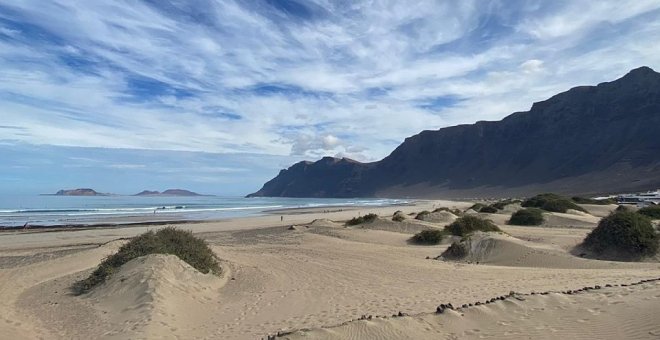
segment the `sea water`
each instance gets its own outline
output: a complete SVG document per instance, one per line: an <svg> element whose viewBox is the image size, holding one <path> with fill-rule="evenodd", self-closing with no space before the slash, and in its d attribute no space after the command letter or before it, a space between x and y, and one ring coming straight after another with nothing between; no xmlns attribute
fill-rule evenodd
<svg viewBox="0 0 660 340"><path fill-rule="evenodd" d="M0 196L0 227L20 227L26 224L47 226L60 225L109 224L186 220L201 221L263 215L274 209L297 208L352 206L382 206L408 203L406 200L390 199L332 199L310 198L257 198L206 196L181 197L145 196L62 196L30 195L28 196Z"/></svg>

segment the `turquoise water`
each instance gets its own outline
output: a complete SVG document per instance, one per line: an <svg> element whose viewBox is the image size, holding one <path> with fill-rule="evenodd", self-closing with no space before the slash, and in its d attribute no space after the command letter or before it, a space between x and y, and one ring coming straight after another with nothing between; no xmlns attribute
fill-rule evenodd
<svg viewBox="0 0 660 340"><path fill-rule="evenodd" d="M330 199L304 198L254 198L207 196L199 197L156 197L110 196L76 197L72 196L6 196L0 197L0 227L15 227L22 226L26 223L33 225L71 225L82 224L127 223L133 221L194 220L210 220L262 215L268 210L285 208L357 205L378 206L408 203L404 200L388 199Z"/></svg>

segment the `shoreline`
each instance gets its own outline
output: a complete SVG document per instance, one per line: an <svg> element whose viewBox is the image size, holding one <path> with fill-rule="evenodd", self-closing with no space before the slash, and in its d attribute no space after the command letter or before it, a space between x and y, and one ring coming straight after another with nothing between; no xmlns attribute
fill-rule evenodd
<svg viewBox="0 0 660 340"><path fill-rule="evenodd" d="M267 216L282 215L286 216L295 215L323 214L362 210L368 210L374 208L405 207L413 207L422 202L429 202L424 200L417 200L413 202L378 205L330 205L311 207L298 207L271 209L264 210L253 215L234 217L206 219L194 219L186 218L178 219L174 218L170 219L162 219L155 220L141 216L118 217L114 218L111 217L101 218L96 222L66 223L52 224L29 224L27 229L22 226L18 226L0 225L0 233L22 230L27 232L31 230L40 230L44 231L100 229L147 226L157 226L173 224L194 224L224 222L232 220L240 220ZM114 219L123 221L113 222Z"/></svg>
<svg viewBox="0 0 660 340"><path fill-rule="evenodd" d="M293 208L276 214L269 213L256 216L251 216L212 220L176 220L148 222L144 221L135 221L129 224L122 224L108 223L88 225L30 227L26 230L21 227L15 228L0 228L0 249L15 249L76 244L83 243L105 242L115 239L127 238L135 236L146 231L168 226L174 226L191 230L195 233L208 233L241 230L254 230L275 227L307 224L316 219L327 219L335 221L346 221L361 214L374 213L381 215L391 215L397 210L402 210L408 213L415 211L430 210L436 205L459 206L464 206L469 203L449 201L419 201L412 205L404 206L370 206L323 213L323 208L315 207L315 212L309 212L302 214L295 213L297 208Z"/></svg>
<svg viewBox="0 0 660 340"><path fill-rule="evenodd" d="M142 222L127 226L50 228L0 233L0 281L6 289L0 289L0 332L16 338L46 338L67 339L100 338L112 334L136 338L157 338L162 337L246 339L279 332L296 340L301 333L286 330L305 330L312 338L332 340L349 337L329 336L327 332L345 332L367 338L401 339L405 335L418 334L417 339L434 339L448 331L468 340L479 334L500 334L510 328L498 324L499 314L494 312L491 322L477 324L483 333L473 332L483 309L503 310L508 323L518 313L567 306L566 298L580 298L584 306L579 309L567 309L575 318L598 317L606 324L615 324L599 315L597 308L609 305L635 321L642 315L657 314L659 281L634 287L658 287L628 299L598 295L593 299L585 299L600 290L577 288L608 284L627 284L660 277L660 267L654 262L614 262L577 257L569 250L586 236L599 218L555 213L550 225L529 227L511 226L505 223L512 211L479 215L494 221L509 236L497 238L478 263L431 260L451 246L451 238L433 246L418 246L407 242L413 233L426 228L443 228L451 219L434 222L416 220L410 213L441 207L467 209L472 202L440 201L419 201L408 205L279 210L259 216L212 221L147 224ZM221 282L188 269L176 260L160 265L137 265L132 273L146 273L145 281L121 278L83 298L72 296L69 292L72 285L90 274L103 259L114 252L132 237L165 226L177 226L191 231L206 241L230 274ZM460 309L467 317L455 320L455 328L449 331L442 324L446 317L459 317L458 311L444 308L438 326L429 333L417 325L437 316L438 302L453 303L457 308L468 301L480 306ZM342 222L368 212L380 215L373 223L347 227ZM517 330L521 335L534 323L557 319L558 314L542 315L537 313L534 320L524 322ZM567 335L585 324L577 322L552 324ZM397 209L404 212L407 220L394 223L390 217ZM492 298L506 295L510 291L519 292L516 297L493 303ZM602 215L615 207L593 207L592 214ZM654 324L641 323L646 335L655 331ZM566 228L557 225L588 223L585 228ZM380 319L393 313L412 317ZM378 324L396 333L379 333ZM572 292L542 295L538 292ZM362 318L336 328L326 328ZM517 298L533 302L528 305Z"/></svg>

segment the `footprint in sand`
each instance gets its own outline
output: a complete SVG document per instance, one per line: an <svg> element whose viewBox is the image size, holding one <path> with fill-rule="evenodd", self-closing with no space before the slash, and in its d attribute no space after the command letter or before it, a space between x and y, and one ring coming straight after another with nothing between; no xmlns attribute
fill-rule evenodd
<svg viewBox="0 0 660 340"><path fill-rule="evenodd" d="M481 332L480 329L473 329L471 330L466 330L465 333L467 335L476 335Z"/></svg>

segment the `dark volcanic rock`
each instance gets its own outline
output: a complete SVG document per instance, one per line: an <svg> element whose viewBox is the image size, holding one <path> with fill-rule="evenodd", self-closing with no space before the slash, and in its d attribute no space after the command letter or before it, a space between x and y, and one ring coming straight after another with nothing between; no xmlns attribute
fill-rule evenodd
<svg viewBox="0 0 660 340"><path fill-rule="evenodd" d="M577 87L533 105L530 111L513 113L500 121L481 121L474 124L449 127L434 131L424 131L407 139L388 156L380 161L366 164L350 160L327 157L315 162L300 162L281 172L258 191L248 196L319 197L367 197L371 196L462 197L473 195L507 196L514 195L526 195L546 191L570 194L582 194L641 190L660 186L660 139L657 134L660 123L660 74L647 67L641 67L614 81L593 86Z"/></svg>
<svg viewBox="0 0 660 340"><path fill-rule="evenodd" d="M135 196L204 196L202 195L191 191L180 189L169 189L162 192L145 190L139 193L134 195Z"/></svg>
<svg viewBox="0 0 660 340"><path fill-rule="evenodd" d="M134 195L135 196L155 196L160 195L160 193L159 191L155 191L145 190L139 193Z"/></svg>
<svg viewBox="0 0 660 340"><path fill-rule="evenodd" d="M78 189L60 190L54 195L61 196L107 196L107 194L99 193L92 189L86 188L80 188Z"/></svg>
<svg viewBox="0 0 660 340"><path fill-rule="evenodd" d="M248 196L270 196L293 197L355 197L361 195L361 173L366 165L347 158L340 159L329 157L325 157L316 162L298 162L286 170L281 170L278 176L265 184L260 191Z"/></svg>
<svg viewBox="0 0 660 340"><path fill-rule="evenodd" d="M162 192L161 195L170 196L202 196L199 194L191 191L180 189L169 189Z"/></svg>

